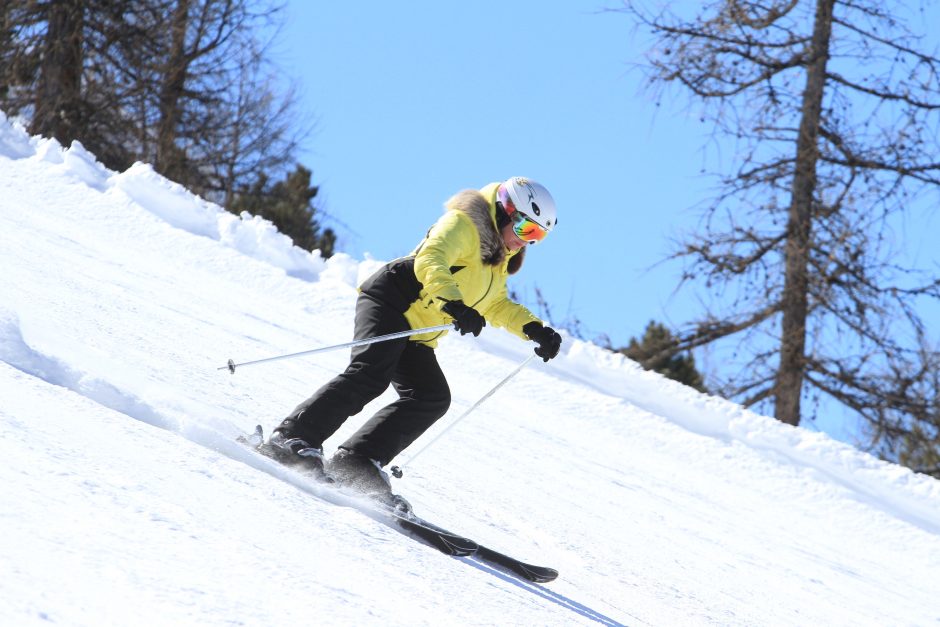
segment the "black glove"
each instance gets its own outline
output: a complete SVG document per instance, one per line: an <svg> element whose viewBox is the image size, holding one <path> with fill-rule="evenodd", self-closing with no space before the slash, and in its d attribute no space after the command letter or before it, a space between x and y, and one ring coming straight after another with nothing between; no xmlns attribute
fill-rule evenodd
<svg viewBox="0 0 940 627"><path fill-rule="evenodd" d="M555 330L550 327L541 325L537 322L530 322L523 326L523 331L527 337L538 343L538 347L533 351L546 362L557 356L560 349L562 338Z"/></svg>
<svg viewBox="0 0 940 627"><path fill-rule="evenodd" d="M454 327L463 335L471 332L475 337L479 335L486 323L484 318L473 308L458 300L459 301L450 301L444 304L441 309L454 319Z"/></svg>

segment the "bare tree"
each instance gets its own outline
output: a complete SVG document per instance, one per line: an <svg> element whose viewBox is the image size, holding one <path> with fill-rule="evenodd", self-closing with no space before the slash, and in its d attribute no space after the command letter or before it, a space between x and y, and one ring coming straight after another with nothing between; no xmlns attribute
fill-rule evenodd
<svg viewBox="0 0 940 627"><path fill-rule="evenodd" d="M268 46L276 34L283 6L272 0L32 0L12 6L4 2L0 15L0 105L9 113L31 119L31 132L55 136L64 144L78 138L108 166L121 170L137 160L151 162L159 172L220 203L232 198L236 191L248 189L262 172L269 178L285 177L294 170L297 145L310 128L298 119L293 88L282 80L270 61Z"/></svg>
<svg viewBox="0 0 940 627"><path fill-rule="evenodd" d="M162 27L167 6L158 0L30 0L18 3L3 3L4 35L0 43L0 104L8 114L21 116L28 120L31 132L54 136L65 145L78 138L109 167L124 168L141 156L133 138L140 138L153 121L133 114L137 104L144 101L148 84L142 71L144 60L155 56L154 36Z"/></svg>
<svg viewBox="0 0 940 627"><path fill-rule="evenodd" d="M38 81L44 48L49 39L46 35L45 22L46 11L42 5L35 1L17 3L3 2L0 6L0 79L0 95L4 109L12 116L26 111L31 119L36 99Z"/></svg>
<svg viewBox="0 0 940 627"><path fill-rule="evenodd" d="M126 142L114 138L125 133L126 129L120 131L124 100L127 96L127 84L121 87L108 78L119 68L125 68L126 64L109 57L108 53L116 41L129 41L133 36L123 17L139 4L130 0L32 0L18 3L4 3L0 15L3 21L0 31L0 104L8 114L22 116L28 120L31 132L54 137L65 145L79 138L108 165L120 166L128 159Z"/></svg>
<svg viewBox="0 0 940 627"><path fill-rule="evenodd" d="M230 202L237 191L248 189L261 171L269 177L287 176L295 164L294 157L300 139L306 135L308 127L297 119L293 89L283 85L268 60L268 44L276 34L276 24L283 7L256 0L174 0L169 28L163 31L157 53L147 73L155 78L156 134L152 159L158 171L185 184L205 196L222 203ZM276 85L284 87L280 94L275 92Z"/></svg>
<svg viewBox="0 0 940 627"><path fill-rule="evenodd" d="M83 70L84 30L85 0L50 0L48 8L48 20L40 64L39 83L35 100L31 132L52 136L64 143L69 142L76 138L82 115L81 80Z"/></svg>
<svg viewBox="0 0 940 627"><path fill-rule="evenodd" d="M310 171L295 162L298 145L311 129L295 112L295 92L271 63L270 44L277 35L283 8L278 0L33 0L0 6L0 107L31 120L31 132L55 136L63 144L79 138L108 167L122 170L138 160L153 163L156 170L209 199L236 210L246 209L270 218L304 247L318 246L326 257L332 254L336 236L314 219L313 199L317 188L310 183Z"/></svg>
<svg viewBox="0 0 940 627"><path fill-rule="evenodd" d="M20 85L26 82L26 77L34 73L30 67L38 62L38 56L27 53L32 47L29 42L34 38L30 31L35 22L28 7L14 6L7 1L0 5L0 102L7 103L22 100ZM19 103L10 109L19 110L23 105Z"/></svg>
<svg viewBox="0 0 940 627"><path fill-rule="evenodd" d="M649 82L659 100L675 85L702 109L701 118L713 124L716 138L735 144L737 169L718 175L720 193L704 212L699 230L679 241L675 257L686 261L683 283L700 285L720 299L719 311L708 311L679 333L667 351L677 352L721 340L733 343L746 360L721 385L723 393L748 405L771 403L777 419L798 425L804 412L801 402L810 394L831 398L869 423L873 444L888 455L917 426L936 436L938 424L936 380L921 377L940 361L921 314L926 302L940 300L940 271L913 267L897 235L898 220L916 217L917 200L940 186L940 61L906 24L903 5L865 0L763 1L723 0L696 8L698 15L682 18L666 10L653 13L634 0L623 5L657 40L647 56Z"/></svg>
<svg viewBox="0 0 940 627"><path fill-rule="evenodd" d="M278 84L277 77L265 63L263 53L246 48L243 52L242 70L230 87L230 96L226 105L226 114L232 122L226 127L215 163L216 196L223 205L230 208L236 195L249 189L259 174L282 173L286 180L293 173L287 169L293 165L293 158L301 140L311 132L312 125L299 122L294 112L296 107L296 89L289 84L277 92L271 86Z"/></svg>
<svg viewBox="0 0 940 627"><path fill-rule="evenodd" d="M179 181L187 166L182 153L177 147L178 131L188 75L192 61L202 54L206 54L214 44L210 43L203 47L199 41L188 45L187 32L190 27L191 0L178 0L170 20L169 39L164 65L160 70L161 78L158 90L158 107L159 117L156 133L156 152L154 165L157 170ZM194 30L198 33L206 32L202 23L195 25ZM224 36L219 31L216 41L222 40Z"/></svg>

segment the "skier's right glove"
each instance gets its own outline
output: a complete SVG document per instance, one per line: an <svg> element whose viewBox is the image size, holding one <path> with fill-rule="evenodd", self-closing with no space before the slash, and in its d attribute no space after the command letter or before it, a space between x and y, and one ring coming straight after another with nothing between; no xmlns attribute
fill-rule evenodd
<svg viewBox="0 0 940 627"><path fill-rule="evenodd" d="M533 351L546 362L555 357L559 352L562 339L560 335L551 327L545 326L533 321L523 326L523 333L528 337L540 345Z"/></svg>
<svg viewBox="0 0 940 627"><path fill-rule="evenodd" d="M486 323L484 318L473 308L458 300L459 301L450 301L444 304L441 310L453 318L455 329L463 335L471 332L475 337L479 335Z"/></svg>

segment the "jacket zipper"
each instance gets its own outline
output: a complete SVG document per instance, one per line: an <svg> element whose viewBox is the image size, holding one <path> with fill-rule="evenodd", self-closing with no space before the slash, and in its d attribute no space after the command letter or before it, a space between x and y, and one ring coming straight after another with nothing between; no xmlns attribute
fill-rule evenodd
<svg viewBox="0 0 940 627"><path fill-rule="evenodd" d="M488 294L491 289L494 278L492 268L490 268L491 272L490 276L490 280L486 290L481 298L477 301L470 307L476 307ZM426 340L415 340L416 343L429 343L439 338L445 331L439 331L435 336Z"/></svg>
<svg viewBox="0 0 940 627"><path fill-rule="evenodd" d="M490 276L490 281L486 290L479 300L470 307L476 307L488 294L492 286L494 277L491 265L490 267L489 265L491 273Z"/></svg>

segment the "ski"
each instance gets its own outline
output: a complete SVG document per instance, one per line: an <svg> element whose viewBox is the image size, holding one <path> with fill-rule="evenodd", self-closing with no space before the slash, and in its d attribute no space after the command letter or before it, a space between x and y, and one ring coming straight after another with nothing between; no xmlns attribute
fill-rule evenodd
<svg viewBox="0 0 940 627"><path fill-rule="evenodd" d="M478 544L476 549L470 557L476 561L483 563L502 571L536 583L546 583L555 580L559 574L557 570L548 567L529 564L518 559L485 546ZM452 535L457 535L422 519L418 519L423 527L433 529L441 533Z"/></svg>
<svg viewBox="0 0 940 627"><path fill-rule="evenodd" d="M423 520L394 513L388 513L394 518L397 525L409 535L450 556L461 557L474 555L480 548L476 542L456 534L426 524Z"/></svg>
<svg viewBox="0 0 940 627"><path fill-rule="evenodd" d="M517 559L484 546L479 546L472 558L503 570L507 570L527 580L537 583L547 583L555 580L559 574L557 570L547 567L528 564Z"/></svg>
<svg viewBox="0 0 940 627"><path fill-rule="evenodd" d="M421 542L449 556L469 558L511 575L536 583L546 583L558 578L558 571L548 567L533 565L479 544L472 540L427 521L414 514L412 510L401 511L367 499L351 495L335 487L327 475L305 472L301 466L293 465L287 467L297 471L305 478L314 480L313 494L334 504L353 507L406 536ZM262 427L258 425L252 434L237 437L237 441L262 456L283 463L283 460L269 454L261 447L264 442Z"/></svg>

